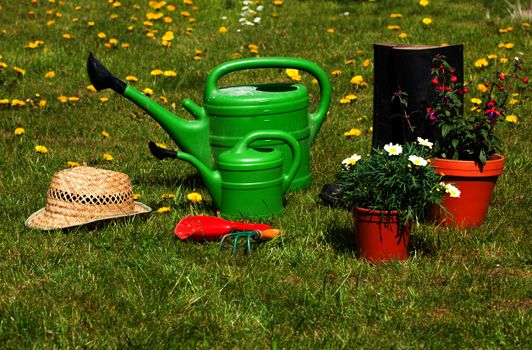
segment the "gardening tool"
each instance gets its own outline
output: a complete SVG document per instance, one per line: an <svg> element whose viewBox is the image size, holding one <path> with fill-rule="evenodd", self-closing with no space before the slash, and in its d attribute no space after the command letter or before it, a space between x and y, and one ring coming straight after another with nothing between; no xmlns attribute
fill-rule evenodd
<svg viewBox="0 0 532 350"><path fill-rule="evenodd" d="M219 240L226 235L238 231L262 231L271 229L271 226L265 224L230 221L216 216L185 216L177 225L174 231L177 237L183 240L188 240L201 241L205 240L210 241L215 240Z"/></svg>
<svg viewBox="0 0 532 350"><path fill-rule="evenodd" d="M280 234L280 230L274 229L261 230L263 231L258 230L250 231L238 232L234 232L227 234L223 236L220 242L220 249L222 249L224 240L229 237L233 239L233 243L232 254L233 256L237 248L238 240L240 238L244 238L246 241L246 245L245 252L248 256L251 250L251 239L258 241L263 240L268 240L272 239L276 237Z"/></svg>
<svg viewBox="0 0 532 350"><path fill-rule="evenodd" d="M198 159L187 153L170 151L159 147L154 143L150 142L149 148L157 158L173 157L187 161L194 165L198 170L211 196L216 207L220 209L222 217L251 217L255 218L273 216L281 213L283 209L283 197L295 176L301 161L300 147L295 138L285 132L272 130L265 130L252 132L246 136L231 149L220 154L217 159L218 170L211 170ZM285 172L282 167L283 155L281 151L271 148L251 148L250 144L263 139L270 140L278 140L286 142L291 151L290 168Z"/></svg>
<svg viewBox="0 0 532 350"><path fill-rule="evenodd" d="M197 118L190 121L177 117L142 93L112 75L93 55L89 54L87 63L88 75L94 87L99 91L103 89L110 88L132 101L142 108L156 120L176 143L182 151L198 160L206 168L214 170L218 167L217 160L219 155L235 146L245 135L258 130L273 130L284 131L294 137L299 144L302 156L301 164L290 189L297 189L309 186L312 179L310 164L310 148L326 116L331 99L331 85L325 72L314 63L303 59L277 57L240 59L224 63L213 69L207 78L204 97L205 107L200 107L189 99L184 99L181 105ZM320 87L320 104L314 113L308 113L309 99L308 92L305 86L300 84L256 84L217 88L218 79L232 72L259 68L292 68L306 71L315 77ZM283 153L283 169L286 173L291 166L289 147L283 142L267 140L254 142L253 147L267 147L279 150Z"/></svg>

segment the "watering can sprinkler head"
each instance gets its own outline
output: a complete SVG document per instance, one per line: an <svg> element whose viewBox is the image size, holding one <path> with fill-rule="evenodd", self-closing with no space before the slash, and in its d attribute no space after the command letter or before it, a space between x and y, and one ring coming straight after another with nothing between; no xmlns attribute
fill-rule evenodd
<svg viewBox="0 0 532 350"><path fill-rule="evenodd" d="M126 88L127 84L121 80L117 78L102 64L97 60L91 52L88 57L87 62L87 69L89 78L93 86L99 91L109 88L122 95L123 95Z"/></svg>

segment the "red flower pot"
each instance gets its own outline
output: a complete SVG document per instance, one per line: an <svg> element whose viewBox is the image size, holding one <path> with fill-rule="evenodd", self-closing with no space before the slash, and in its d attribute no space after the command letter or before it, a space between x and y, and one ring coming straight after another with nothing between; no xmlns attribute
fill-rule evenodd
<svg viewBox="0 0 532 350"><path fill-rule="evenodd" d="M403 226L399 226L397 211L381 211L355 207L353 210L353 214L355 221L355 244L358 255L372 262L381 262L389 260L403 260L408 259L408 244L410 236L411 225Z"/></svg>
<svg viewBox="0 0 532 350"><path fill-rule="evenodd" d="M492 195L498 176L503 173L505 158L501 155L494 155L484 166L481 170L477 163L473 161L450 160L437 158L433 160L432 164L436 169L437 172L444 175L443 181L447 183L453 183L461 191L460 198L451 198L448 194L441 205L446 208L449 213L435 209L433 215L437 222L446 226L454 226L462 228L467 227L478 227L484 222Z"/></svg>

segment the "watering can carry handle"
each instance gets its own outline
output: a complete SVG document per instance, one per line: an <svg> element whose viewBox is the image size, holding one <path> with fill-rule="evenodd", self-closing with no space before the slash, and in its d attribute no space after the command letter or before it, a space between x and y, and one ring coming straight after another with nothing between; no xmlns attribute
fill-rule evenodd
<svg viewBox="0 0 532 350"><path fill-rule="evenodd" d="M218 80L223 76L235 71L260 68L288 68L299 69L309 73L317 79L320 87L320 102L316 111L309 116L310 133L310 142L312 143L318 132L326 116L331 100L331 85L326 73L316 64L310 61L298 58L278 57L261 57L259 58L248 58L230 61L222 64L214 68L210 73L207 78L205 90L205 100L218 89L217 84Z"/></svg>
<svg viewBox="0 0 532 350"><path fill-rule="evenodd" d="M287 172L283 174L282 192L285 193L295 177L300 166L301 160L301 154L300 147L296 139L286 132L277 130L262 130L248 133L235 147L235 152L241 152L250 147L250 144L258 140L267 140L274 139L284 141L290 147L292 154L292 161L290 167Z"/></svg>

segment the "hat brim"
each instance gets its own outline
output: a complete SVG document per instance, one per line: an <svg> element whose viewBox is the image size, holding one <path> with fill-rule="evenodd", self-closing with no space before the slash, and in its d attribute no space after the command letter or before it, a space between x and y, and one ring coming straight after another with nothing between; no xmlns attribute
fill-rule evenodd
<svg viewBox="0 0 532 350"><path fill-rule="evenodd" d="M152 211L151 207L139 202L134 202L134 207L132 212L111 216L92 219L72 218L67 218L60 216L55 216L46 211L46 208L42 208L34 213L26 219L25 224L28 227L33 229L48 230L69 228L83 225L96 222L119 218L148 213Z"/></svg>

